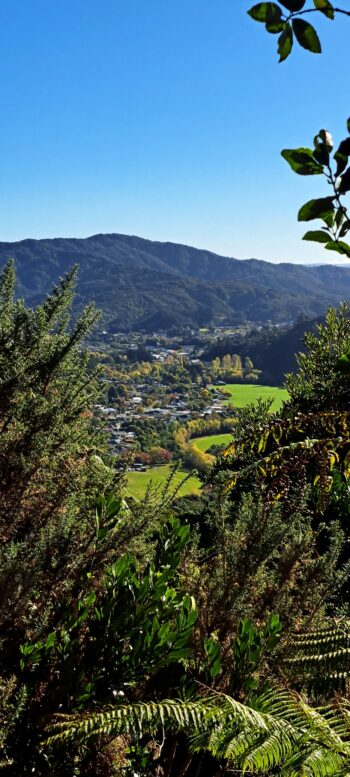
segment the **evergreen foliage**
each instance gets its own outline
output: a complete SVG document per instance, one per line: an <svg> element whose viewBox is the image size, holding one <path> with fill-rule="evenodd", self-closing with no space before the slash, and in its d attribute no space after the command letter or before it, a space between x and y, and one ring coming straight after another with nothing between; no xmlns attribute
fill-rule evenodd
<svg viewBox="0 0 350 777"><path fill-rule="evenodd" d="M202 499L202 513L186 509L193 533L181 518L181 506L172 519L172 493L148 493L143 503L128 507L117 487L103 440L90 413L99 387L96 376L89 372L81 340L96 314L90 309L73 325L69 315L75 274L68 275L44 304L32 312L13 297L14 275L10 264L2 279L0 358L3 362L3 390L0 395L3 410L1 516L4 541L2 548L3 602L0 613L4 627L0 655L0 721L3 774L13 777L35 772L40 777L85 777L93 775L180 775L214 777L220 769L298 775L346 774L349 766L348 702L331 702L334 690L347 693L348 637L344 619L335 627L330 617L340 596L345 608L349 571L346 522L340 525L339 508L349 503L344 456L330 462L341 437L347 441L347 374L337 382L337 358L347 345L347 311L330 312L325 325L308 342L291 398L278 416L271 416L267 402L239 410L235 422L235 450L227 449ZM341 489L341 501L334 510L319 501L321 487L309 458L295 457L292 470L284 452L300 440L310 452L313 439L319 441L318 464L332 481L329 503ZM227 471L234 456L242 483L227 489ZM287 688L285 683L307 694L307 700ZM336 411L326 406L332 390ZM269 459L273 466L273 484L268 471ZM321 381L323 352L326 374ZM314 667L322 668L321 682Z"/></svg>
<svg viewBox="0 0 350 777"><path fill-rule="evenodd" d="M98 391L96 377L87 372L87 356L82 350L82 340L98 317L93 306L86 309L74 325L70 326L70 310L77 269L70 272L42 305L34 310L26 308L22 300L15 300L15 275L12 261L4 270L0 284L0 400L1 425L0 446L0 528L2 543L0 569L0 623L2 635L0 651L10 651L15 631L16 640L28 630L32 633L44 626L47 615L57 599L57 592L71 584L83 555L87 554L91 537L84 536L87 514L99 491L113 481L113 474L98 455L101 441L91 422L91 408Z"/></svg>

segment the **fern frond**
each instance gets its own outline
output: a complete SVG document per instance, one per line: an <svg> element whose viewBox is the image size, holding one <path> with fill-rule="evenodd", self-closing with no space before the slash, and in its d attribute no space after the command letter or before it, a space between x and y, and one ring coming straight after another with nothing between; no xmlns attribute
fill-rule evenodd
<svg viewBox="0 0 350 777"><path fill-rule="evenodd" d="M343 620L337 623L333 623L327 628L294 636L289 646L289 655L284 661L286 667L296 668L307 677L317 676L316 678L322 677L324 682L328 680L343 683L350 674L350 620Z"/></svg>
<svg viewBox="0 0 350 777"><path fill-rule="evenodd" d="M87 741L96 737L113 737L119 734L139 735L143 732L156 730L161 725L181 729L185 729L190 726L197 730L201 725L205 714L212 701L209 699L192 702L182 702L175 700L165 700L159 703L152 702L123 705L84 715L60 715L50 727L51 734L44 744L50 745L66 741Z"/></svg>
<svg viewBox="0 0 350 777"><path fill-rule="evenodd" d="M274 688L258 699L254 709L220 693L189 702L174 700L123 705L96 713L84 715L57 716L49 731L50 735L46 741L47 746L70 744L76 746L100 738L113 738L119 734L125 734L137 738L146 733L156 733L161 726L166 730L185 732L189 737L189 744L192 751L206 750L216 758L230 763L240 770L265 775L276 770L284 777L326 777L331 774L344 777L350 773L350 704L345 700L338 700L332 705L321 708L310 707L299 695L283 688Z"/></svg>

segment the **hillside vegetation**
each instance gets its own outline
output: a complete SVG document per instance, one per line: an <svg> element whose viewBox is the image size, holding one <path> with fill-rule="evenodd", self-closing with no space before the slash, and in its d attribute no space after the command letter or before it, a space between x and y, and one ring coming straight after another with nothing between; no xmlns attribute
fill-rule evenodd
<svg viewBox="0 0 350 777"><path fill-rule="evenodd" d="M186 462L209 463L191 485L197 492L173 495L171 488L149 489L146 500L132 499L121 459L112 457L94 410L101 388L98 365L93 371L82 344L97 316L92 306L73 324L71 314L75 275L70 272L42 305L32 310L15 297L14 265L8 264L0 281L1 526L0 585L0 765L4 777L118 777L214 777L224 772L246 773L345 777L350 770L348 678L349 635L348 594L350 576L349 529L349 432L350 326L347 308L328 311L325 324L306 336L297 374L287 379L288 400L273 414L265 400L236 408L232 418L191 420L174 428ZM234 425L234 441L213 457L197 448L191 434L217 427L227 432L226 422Z"/></svg>
<svg viewBox="0 0 350 777"><path fill-rule="evenodd" d="M0 267L14 256L18 277L18 291L30 305L40 303L54 282L76 262L80 267L77 291L77 305L81 306L92 299L103 312L102 325L115 331L142 330L151 331L186 325L196 327L227 322L233 324L244 321L280 323L297 319L300 313L313 317L324 313L329 304L337 303L350 295L350 270L332 266L309 267L293 264L273 264L253 259L241 261L182 245L156 242L126 235L108 234L81 239L24 240L16 243L0 243Z"/></svg>

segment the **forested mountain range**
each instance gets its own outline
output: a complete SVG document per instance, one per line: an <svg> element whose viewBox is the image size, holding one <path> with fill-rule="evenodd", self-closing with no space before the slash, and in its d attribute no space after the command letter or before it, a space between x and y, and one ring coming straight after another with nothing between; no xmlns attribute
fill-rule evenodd
<svg viewBox="0 0 350 777"><path fill-rule="evenodd" d="M246 320L263 323L270 319L275 323L296 320L301 313L309 317L314 317L324 313L327 306L350 297L350 273L348 268L327 265L309 266L290 264L275 264L254 259L244 261L220 256L208 251L172 243L155 242L137 237L115 234L102 234L83 239L62 238L37 240L29 239L13 243L0 243L0 265L3 266L10 257L14 257L19 281L18 292L30 304L37 304L64 273L76 263L80 266L77 300L80 306L93 299L103 312L103 325L113 330L143 330L148 331L186 325L195 327L217 323L239 323Z"/></svg>

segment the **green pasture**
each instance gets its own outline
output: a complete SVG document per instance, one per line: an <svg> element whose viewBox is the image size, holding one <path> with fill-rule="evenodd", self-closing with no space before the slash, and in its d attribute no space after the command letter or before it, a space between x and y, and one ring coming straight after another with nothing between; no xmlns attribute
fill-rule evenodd
<svg viewBox="0 0 350 777"><path fill-rule="evenodd" d="M142 499L145 494L148 487L151 481L153 486L162 486L169 476L171 469L171 465L167 464L162 466L151 468L144 472L129 472L127 475L128 484L127 489L127 495L132 496L137 499ZM190 476L180 488L178 492L178 496L184 496L188 494L199 492L201 485L200 481L195 476ZM179 470L174 474L171 484L172 491L183 481L187 474L185 471Z"/></svg>
<svg viewBox="0 0 350 777"><path fill-rule="evenodd" d="M224 401L224 404L229 404L237 407L241 407L249 403L257 401L259 398L266 399L271 398L274 400L270 410L275 411L279 409L284 401L288 398L288 394L287 390L282 388L269 386L249 384L224 384L226 385L219 387L230 392L231 398Z"/></svg>
<svg viewBox="0 0 350 777"><path fill-rule="evenodd" d="M227 446L232 440L232 435L228 433L223 433L221 434L216 434L200 437L193 438L189 441L195 444L199 449L203 451L207 451L212 445L223 445Z"/></svg>

